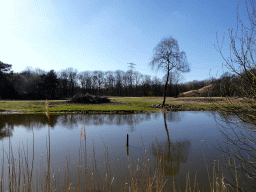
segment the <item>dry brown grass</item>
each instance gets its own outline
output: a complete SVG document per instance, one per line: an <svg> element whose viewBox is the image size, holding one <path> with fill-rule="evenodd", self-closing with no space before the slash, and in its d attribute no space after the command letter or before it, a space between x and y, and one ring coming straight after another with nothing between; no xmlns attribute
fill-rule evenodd
<svg viewBox="0 0 256 192"><path fill-rule="evenodd" d="M59 175L59 172L54 172L51 166L51 159L50 134L47 143L47 166L43 166L43 161L39 171L37 167L33 167L33 159L31 164L27 154L29 149L20 148L17 158L13 153L11 143L9 143L9 151L3 151L4 156L3 161L1 166L2 170L0 178L0 191L19 191L23 192L36 191L43 191L48 192L52 191L67 192L95 191L100 192L105 191L109 192L113 191L150 192L161 192L166 191L181 192L179 184L174 178L171 182L167 180L164 174L164 157L158 156L156 164L152 164L145 151L143 160L138 161L132 158L131 159L125 169L119 170L124 173L124 177L116 173L111 173L111 166L121 166L119 165L111 165L109 160L107 147L105 145L105 162L104 160L105 170L99 170L96 158L95 151L97 149L93 148L92 164L88 166L87 159L86 138L85 127L82 127L80 135L79 160L77 167L77 172L73 175L70 166L71 164L68 157L64 175ZM220 192L224 192L228 191L227 186L222 178L218 178L214 167L212 176L209 175L209 191ZM183 183L185 192L193 192L202 191L199 186L196 179L192 181L188 173L186 177L186 183ZM172 188L166 188L166 182L172 183ZM34 146L32 157L34 160Z"/></svg>
<svg viewBox="0 0 256 192"><path fill-rule="evenodd" d="M180 97L176 98L172 97L166 97L166 103L176 104L185 105L183 106L190 105L210 105L214 103L223 104L227 104L227 101L225 97ZM163 100L163 97L109 97L112 99L116 102L119 102L120 98L123 99L140 100L146 102L160 102L160 104ZM241 98L229 98L232 100L241 101L242 103L243 99Z"/></svg>
<svg viewBox="0 0 256 192"><path fill-rule="evenodd" d="M205 86L197 90L192 90L185 92L184 92L179 95L187 97L207 96L209 95L208 93L212 91L214 87L214 85L212 84Z"/></svg>

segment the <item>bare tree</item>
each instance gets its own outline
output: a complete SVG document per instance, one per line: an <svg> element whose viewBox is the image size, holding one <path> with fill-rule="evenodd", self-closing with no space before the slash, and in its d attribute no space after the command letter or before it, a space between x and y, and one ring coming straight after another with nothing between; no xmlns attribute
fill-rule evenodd
<svg viewBox="0 0 256 192"><path fill-rule="evenodd" d="M228 56L224 55L222 44L219 43L217 38L217 50L219 51L225 62L225 65L231 73L236 75L237 82L234 86L236 87L236 92L240 94L238 96L242 97L244 101L249 104L242 111L247 113L252 119L256 120L255 110L253 106L255 105L256 101L255 102L256 92L256 54L255 56L256 48L256 27L255 23L256 17L254 2L250 0L250 5L247 9L248 16L247 17L248 20L245 22L241 19L239 13L237 13L237 21L238 21L236 29L229 29L230 50L230 54ZM237 104L233 102L235 101L229 99L228 101L233 104ZM245 23L249 23L246 26Z"/></svg>
<svg viewBox="0 0 256 192"><path fill-rule="evenodd" d="M161 80L157 77L156 76L153 78L152 85L152 90L155 96L161 96L162 94L162 87L161 89L162 85Z"/></svg>
<svg viewBox="0 0 256 192"><path fill-rule="evenodd" d="M222 45L219 42L217 38L217 50L219 51L225 62L225 66L229 69L230 72L235 74L240 77L241 81L241 86L238 87L243 93L245 97L251 98L256 96L256 76L255 72L256 66L256 57L255 53L256 49L256 16L254 2L250 0L250 5L247 9L248 18L249 22L249 26L244 24L247 22L243 22L238 13L237 19L238 21L236 29L229 29L230 48L230 52L229 56L225 56L222 49Z"/></svg>
<svg viewBox="0 0 256 192"><path fill-rule="evenodd" d="M102 95L104 93L101 93L101 88L103 90L104 87L103 87L105 79L104 73L102 71L98 71L98 75L97 73L98 77L98 82L97 80L98 86L98 95Z"/></svg>
<svg viewBox="0 0 256 192"><path fill-rule="evenodd" d="M34 71L35 74L41 76L46 75L46 72L43 70L39 68L36 68Z"/></svg>
<svg viewBox="0 0 256 192"><path fill-rule="evenodd" d="M151 77L150 75L143 75L142 78L142 95L145 96L152 96L151 85L152 84Z"/></svg>
<svg viewBox="0 0 256 192"><path fill-rule="evenodd" d="M173 76L172 81L172 82L175 86L175 92L174 96L177 98L179 94L180 89L179 91L178 86L178 85L182 80L183 82L184 77L183 76L180 72L175 70L172 74L172 78Z"/></svg>
<svg viewBox="0 0 256 192"><path fill-rule="evenodd" d="M93 71L92 76L92 81L93 93L94 95L97 94L98 86L97 87L98 77L98 71Z"/></svg>
<svg viewBox="0 0 256 192"><path fill-rule="evenodd" d="M225 73L221 75L220 80L220 94L223 96L231 96L234 91L236 86L232 85L232 78L235 76L231 74L232 73L226 72Z"/></svg>
<svg viewBox="0 0 256 192"><path fill-rule="evenodd" d="M77 75L78 73L77 69L74 69L71 67L67 69L68 74L68 78L71 89L71 96L73 96L75 92L75 87L77 79Z"/></svg>
<svg viewBox="0 0 256 192"><path fill-rule="evenodd" d="M97 95L100 95L101 93L101 89L104 87L102 87L104 80L104 73L101 71L94 71L93 74L93 81L95 88L97 91L96 90Z"/></svg>
<svg viewBox="0 0 256 192"><path fill-rule="evenodd" d="M256 57L255 53L256 49L256 10L254 5L254 1L251 0L247 9L247 19L244 23L237 11L237 29L229 29L230 53L228 56L224 55L222 44L217 40L217 48L224 60L226 66L230 72L236 75L236 79L235 83L232 83L241 98L235 99L227 96L228 107L219 108L222 112L223 117L227 118L232 124L231 129L235 136L224 133L223 134L227 139L227 150L218 149L227 154L223 157L227 159L226 166L236 174L235 177L240 179L242 174L246 175L243 178L246 184L240 185L239 179L235 179L235 183L233 186L238 190L242 191L241 187L248 185L255 191L256 187L256 168L255 164L256 160L256 155L255 151L256 145L256 137L255 133L256 123L256 99L255 101L256 93ZM233 146L237 147L235 151L230 150ZM234 124L236 125L236 129L233 128ZM227 130L228 126L224 129ZM247 124L242 124L241 122L245 123Z"/></svg>
<svg viewBox="0 0 256 192"><path fill-rule="evenodd" d="M105 72L106 79L105 84L106 91L107 95L113 95L114 85L114 75L112 71L109 71Z"/></svg>
<svg viewBox="0 0 256 192"><path fill-rule="evenodd" d="M140 83L142 78L142 74L140 72L136 71L133 73L133 74L135 86L135 95L138 96L138 87Z"/></svg>
<svg viewBox="0 0 256 192"><path fill-rule="evenodd" d="M128 89L128 94L131 96L133 96L133 81L134 79L133 74L133 70L131 69L126 72L126 77Z"/></svg>
<svg viewBox="0 0 256 192"><path fill-rule="evenodd" d="M86 73L86 91L91 94L92 94L92 73L89 71L84 72Z"/></svg>
<svg viewBox="0 0 256 192"><path fill-rule="evenodd" d="M80 82L82 90L82 94L84 92L86 83L86 72L80 72L78 76L78 78Z"/></svg>
<svg viewBox="0 0 256 192"><path fill-rule="evenodd" d="M68 73L67 69L65 70L63 70L58 73L58 77L60 80L60 93L61 91L60 96L61 94L63 98L66 98L68 95Z"/></svg>
<svg viewBox="0 0 256 192"><path fill-rule="evenodd" d="M27 77L35 75L35 73L32 67L31 66L27 66L28 67L24 68L26 69L21 72L21 75L25 75Z"/></svg>
<svg viewBox="0 0 256 192"><path fill-rule="evenodd" d="M190 71L189 64L188 64L185 52L181 51L180 53L179 49L178 42L175 38L170 37L162 40L154 49L154 53L153 58L150 64L153 68L156 66L158 70L161 69L165 72L167 73L165 87L164 94L163 107L165 103L166 91L167 87L170 73L174 68L181 72L188 72Z"/></svg>
<svg viewBox="0 0 256 192"><path fill-rule="evenodd" d="M122 92L123 83L122 79L123 75L124 72L120 70L117 70L113 73L115 74L114 77L115 75L116 89L116 93L117 91L116 95L121 96Z"/></svg>

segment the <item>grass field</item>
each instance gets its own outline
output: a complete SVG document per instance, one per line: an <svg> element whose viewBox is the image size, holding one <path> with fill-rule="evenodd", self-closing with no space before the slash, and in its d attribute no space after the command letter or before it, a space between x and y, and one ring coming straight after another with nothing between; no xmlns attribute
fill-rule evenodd
<svg viewBox="0 0 256 192"><path fill-rule="evenodd" d="M50 100L49 103L50 111L52 114L61 113L130 113L153 112L159 112L163 110L159 108L151 108L150 105L153 104L161 104L163 99L162 97L109 97L112 103L100 104L76 104L70 103L66 100ZM223 105L227 104L225 98L219 97L212 98L200 97L182 97L178 98L166 97L166 104L178 105L180 106L177 110L212 110L216 107L216 103ZM14 101L2 100L0 103L0 113L45 113L45 100ZM166 110L172 110L171 108Z"/></svg>

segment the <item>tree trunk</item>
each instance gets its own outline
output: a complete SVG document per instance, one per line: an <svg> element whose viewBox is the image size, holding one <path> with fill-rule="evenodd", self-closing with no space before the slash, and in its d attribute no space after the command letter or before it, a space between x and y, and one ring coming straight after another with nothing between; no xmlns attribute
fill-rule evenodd
<svg viewBox="0 0 256 192"><path fill-rule="evenodd" d="M165 103L166 92L169 78L169 64L168 62L168 66L167 77L165 87L164 94L164 98L163 102L162 107L164 107Z"/></svg>

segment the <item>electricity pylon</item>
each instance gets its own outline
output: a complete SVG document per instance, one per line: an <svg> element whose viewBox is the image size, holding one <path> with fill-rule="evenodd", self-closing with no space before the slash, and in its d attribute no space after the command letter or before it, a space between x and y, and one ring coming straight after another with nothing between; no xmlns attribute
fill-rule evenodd
<svg viewBox="0 0 256 192"><path fill-rule="evenodd" d="M132 78L133 74L133 70L135 67L133 66L137 64L131 63L126 63L130 66L128 66L130 69L131 73L130 77L131 81L131 92L133 97L133 89L132 85L133 77Z"/></svg>

